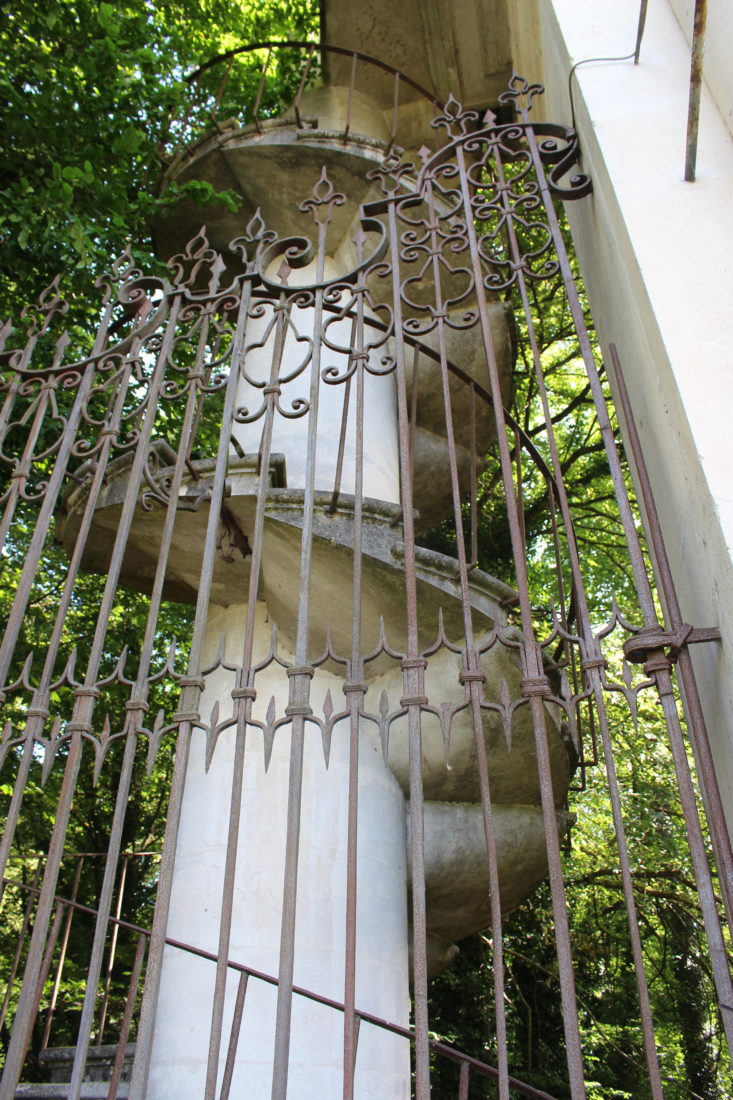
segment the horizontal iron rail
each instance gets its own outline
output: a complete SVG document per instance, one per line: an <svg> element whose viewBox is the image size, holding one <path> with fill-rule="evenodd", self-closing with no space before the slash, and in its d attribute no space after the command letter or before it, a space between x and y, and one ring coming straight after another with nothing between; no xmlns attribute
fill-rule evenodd
<svg viewBox="0 0 733 1100"><path fill-rule="evenodd" d="M499 1077L497 1069L437 1040L431 1039L429 1045L434 1052L460 1064L466 1064L478 1074L495 1079ZM364 1022L414 1042L414 1029L402 1026L372 1014L356 1009L356 1016ZM277 987L280 980L275 976L230 959L227 963L229 969ZM294 984L292 993L342 1013L345 1007L343 1003ZM218 962L216 954L167 936L164 944L208 961ZM530 1100L557 1100L553 1096L513 1078L509 1077L511 1087ZM56 896L54 900L57 906L96 917L98 910L68 898ZM107 924L150 938L152 932L149 928L110 916ZM41 894L39 888L5 876L3 885L17 888L31 895Z"/></svg>
<svg viewBox="0 0 733 1100"><path fill-rule="evenodd" d="M414 89L438 108L442 108L442 101L417 81L403 73L399 69L364 52L334 45L297 40L263 40L265 41L231 49L213 57L185 77L186 83L193 84L207 71L217 65L225 63L236 56L264 49L298 49L310 51L314 49L321 54L333 54L357 59L382 70L392 76L399 76L400 80Z"/></svg>

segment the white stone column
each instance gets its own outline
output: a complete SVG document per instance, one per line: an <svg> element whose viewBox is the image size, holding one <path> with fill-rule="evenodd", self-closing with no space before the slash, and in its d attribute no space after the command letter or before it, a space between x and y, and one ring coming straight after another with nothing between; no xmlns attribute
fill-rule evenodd
<svg viewBox="0 0 733 1100"><path fill-rule="evenodd" d="M348 392L348 415L340 490L348 494L354 494L356 454L356 376L348 389L345 381L331 384L322 377L325 370L334 372L326 377L344 377L350 367L348 351L333 351L325 342L321 344L317 456L314 488L329 491L334 488L344 403ZM363 496L395 503L399 502L399 457L395 383L393 375L364 371L364 445ZM307 361L314 343L314 308L295 306L289 311L280 376L286 378L304 364L303 370L290 380L282 382L278 401L284 415L292 413L294 403L309 400L312 364ZM263 405L263 386L269 382L278 329L273 323L273 303L264 307L261 315L250 319L247 330L246 375L238 390L238 404L253 416ZM301 416L274 415L272 453L285 453L288 489L304 489L310 410ZM354 340L352 318L341 318L326 309L323 316L323 332L328 344L347 350ZM234 425L234 436L247 454L258 451L263 422L261 417L249 423ZM364 322L364 345L379 340L379 329L370 327L368 315ZM371 351L369 361L378 372L385 350ZM325 278L336 280L337 271L332 260L326 262ZM312 269L297 273L301 282L316 274Z"/></svg>
<svg viewBox="0 0 733 1100"><path fill-rule="evenodd" d="M374 740L360 738L356 1001L359 1009L404 1025L409 1015L405 821L404 796ZM325 765L320 730L307 726L300 846L294 983L343 1003L346 913L346 860L349 747L348 721L334 727L329 766ZM248 729L236 880L234 884L231 959L276 977L278 973L291 729L286 725L276 733L270 764L265 772L262 733ZM218 942L234 752L234 731L222 733L207 773L204 736L195 734L188 766L167 936L215 954ZM179 1100L203 1096L216 964L169 946L165 953L148 1095L155 1100ZM294 1100L341 1097L343 1085L343 1014L298 995L294 996L288 1097ZM270 1097L277 988L258 979L249 979L231 1094L265 1100ZM408 1042L364 1023L359 1039L355 1081L357 1097L410 1097L410 1063ZM241 652L246 606L214 610L208 628L209 653L216 653L222 631L227 633L227 659L235 661ZM280 665L272 665L257 675L258 696L253 716L263 721L271 698L281 716L288 701L288 681ZM208 716L215 701L230 714L233 674L220 669L209 675L201 703L201 715ZM313 709L319 714L328 689L340 706L342 679L320 669L312 680ZM233 969L228 984L220 1073L223 1069L238 979ZM271 628L264 605L259 605L255 646L260 655L269 649Z"/></svg>

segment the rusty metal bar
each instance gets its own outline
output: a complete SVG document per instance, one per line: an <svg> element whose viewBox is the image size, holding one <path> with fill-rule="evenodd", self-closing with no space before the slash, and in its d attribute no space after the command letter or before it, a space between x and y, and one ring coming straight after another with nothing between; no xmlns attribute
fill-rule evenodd
<svg viewBox="0 0 733 1100"><path fill-rule="evenodd" d="M402 660L404 696L399 705L407 708L408 720L410 819L410 860L412 891L413 951L413 1006L415 1026L415 1100L429 1100L430 1090L428 997L427 992L424 824L422 784L422 761L421 702L424 698L424 669L427 661L420 653L418 634L418 610L416 584L411 455L408 406L406 389L403 308L399 285L400 257L396 207L393 201L388 204L389 252L393 275L393 305L395 324L395 349L397 384L399 456L405 563L404 579L406 600L407 630L406 657Z"/></svg>
<svg viewBox="0 0 733 1100"><path fill-rule="evenodd" d="M365 356L364 347L364 294L358 293L352 338L356 368L356 397L355 420L356 450L354 481L354 519L351 657L348 680L344 685L349 711L349 752L345 936L344 991L343 1100L354 1100L354 1079L360 1023L360 1018L356 1014L356 979L359 785L360 713L366 690L362 652L363 509ZM363 260L363 238L357 234L356 243L358 262Z"/></svg>
<svg viewBox="0 0 733 1100"><path fill-rule="evenodd" d="M128 1041L147 942L146 936L140 933L133 963L116 1052L107 1096L107 1100L116 1100L121 1079Z"/></svg>
<svg viewBox="0 0 733 1100"><path fill-rule="evenodd" d="M390 136L389 149L391 150L395 142L397 133L398 113L399 108L400 80L400 74L395 71L394 80L394 87L391 124L390 131Z"/></svg>
<svg viewBox="0 0 733 1100"><path fill-rule="evenodd" d="M677 659L681 684L689 717L689 732L702 784L729 927L733 926L733 851L703 712L688 646L682 645ZM674 635L685 627L643 451L616 346L611 342L609 351L618 398L649 530L649 535L664 605L669 616L669 629Z"/></svg>
<svg viewBox="0 0 733 1100"><path fill-rule="evenodd" d="M346 115L343 134L343 139L344 143L347 141L350 129L351 118L353 99L353 95L355 88L355 84L357 60L357 55L355 52L352 56L351 74L348 89L348 95Z"/></svg>
<svg viewBox="0 0 733 1100"><path fill-rule="evenodd" d="M640 10L637 31L637 35L634 55L634 63L638 65L642 41L645 27L648 5L648 0L641 0Z"/></svg>
<svg viewBox="0 0 733 1100"><path fill-rule="evenodd" d="M73 881L70 899L72 904L67 907L66 916L62 933L60 950L55 973L50 1003L47 1013L45 1025L41 1041L41 1051L47 1048L52 1026L60 984L65 962L72 922L75 911L73 905L77 897L80 879L84 861L83 857L79 857L76 862L76 868Z"/></svg>
<svg viewBox="0 0 733 1100"><path fill-rule="evenodd" d="M336 467L334 478L334 485L330 508L331 512L336 512L341 487L350 408L351 386L351 376L349 376L344 384L344 388ZM357 325L357 319L355 316L352 321L352 346L356 343L354 339Z"/></svg>
<svg viewBox="0 0 733 1100"><path fill-rule="evenodd" d="M248 974L244 971L240 973L230 1033L230 1039L223 1076L219 1100L228 1100L230 1093L234 1070L236 1054L244 1009L248 980Z"/></svg>
<svg viewBox="0 0 733 1100"><path fill-rule="evenodd" d="M229 80L234 60L234 54L229 59L225 72L221 78L215 99L215 105L212 111L212 118L216 123L216 118L221 100L227 84Z"/></svg>
<svg viewBox="0 0 733 1100"><path fill-rule="evenodd" d="M295 115L298 126L302 128L302 122L300 114L300 105L302 94L306 84L313 58L315 56L316 44L312 43L308 53L306 61L293 105Z"/></svg>
<svg viewBox="0 0 733 1100"><path fill-rule="evenodd" d="M258 113L265 82L267 72L273 52L272 46L270 46L265 62L263 66L252 112L253 119L258 132L261 132L261 128Z"/></svg>
<svg viewBox="0 0 733 1100"><path fill-rule="evenodd" d="M306 714L310 713L309 696L313 669L309 661L311 592L310 587L313 539L316 462L317 456L324 289L317 284L313 307L313 348L310 369L309 410L300 556L297 619L295 643L295 666L288 669L290 702L285 714L291 713L290 761L278 987L275 1033L272 1100L286 1100L288 1079L295 948L295 933ZM323 204L316 204L312 212L317 226L316 267L316 284L324 283L327 233L334 209L334 197L331 187ZM319 182L327 182L325 167Z"/></svg>
<svg viewBox="0 0 733 1100"><path fill-rule="evenodd" d="M43 991L49 976L54 955L62 927L64 916L71 905L61 901L57 901L53 921L43 955L38 977L38 984L35 993L35 1004L37 1013L43 995Z"/></svg>
<svg viewBox="0 0 733 1100"><path fill-rule="evenodd" d="M108 962L105 976L103 998L97 1035L99 1045L102 1045L109 1001L109 995L117 944L119 925L115 922L112 926L112 933L110 945ZM123 858L118 884L117 895L117 902L115 908L115 917L118 921L121 915L129 858L126 854Z"/></svg>
<svg viewBox="0 0 733 1100"><path fill-rule="evenodd" d="M695 0L693 31L691 54L691 65L684 180L688 182L694 182L696 177L696 164L703 68L703 62L708 0Z"/></svg>
<svg viewBox="0 0 733 1100"><path fill-rule="evenodd" d="M469 389L470 399L470 418L469 422L470 436L470 482L471 486L470 495L470 564L473 568L478 565L478 468L477 455L479 451L479 442L477 434L476 407L476 389L472 384Z"/></svg>
<svg viewBox="0 0 733 1100"><path fill-rule="evenodd" d="M470 1081L470 1064L465 1061L460 1064L459 1089L458 1100L468 1100Z"/></svg>

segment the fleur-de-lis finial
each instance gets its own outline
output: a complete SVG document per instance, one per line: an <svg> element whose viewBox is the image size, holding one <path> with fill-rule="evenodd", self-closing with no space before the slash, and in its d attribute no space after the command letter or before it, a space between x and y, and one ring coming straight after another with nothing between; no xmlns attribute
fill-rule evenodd
<svg viewBox="0 0 733 1100"><path fill-rule="evenodd" d="M499 101L501 105L511 104L519 115L526 120L532 106L533 99L544 92L544 87L540 84L529 84L526 79L514 72L509 82L508 89L499 96Z"/></svg>
<svg viewBox="0 0 733 1100"><path fill-rule="evenodd" d="M215 275L214 269L219 259L219 253L214 249L210 247L205 227L203 225L197 234L189 240L184 251L171 257L168 264L173 273L174 281L180 286L186 286L193 287L199 279L199 275L202 268L209 268L209 282Z"/></svg>
<svg viewBox="0 0 733 1100"><path fill-rule="evenodd" d="M464 110L460 102L451 94L445 104L443 115L438 115L430 124L436 129L445 129L451 139L459 138L469 133L479 120L479 113L474 110Z"/></svg>
<svg viewBox="0 0 733 1100"><path fill-rule="evenodd" d="M335 207L344 205L346 201L345 194L336 191L328 177L326 168L324 164L319 179L312 190L311 195L300 203L299 208L302 212L311 212L317 225L330 224Z"/></svg>
<svg viewBox="0 0 733 1100"><path fill-rule="evenodd" d="M240 254L249 271L253 271L257 250L271 243L276 239L276 233L268 228L261 214L259 206L247 224L244 234L232 240L229 245L230 250Z"/></svg>
<svg viewBox="0 0 733 1100"><path fill-rule="evenodd" d="M69 307L67 302L60 296L59 291L60 274L57 274L48 286L43 290L34 304L26 306L21 312L20 316L23 321L31 321L26 333L29 337L35 334L39 336L47 332L52 319L57 314L63 314L67 312Z"/></svg>

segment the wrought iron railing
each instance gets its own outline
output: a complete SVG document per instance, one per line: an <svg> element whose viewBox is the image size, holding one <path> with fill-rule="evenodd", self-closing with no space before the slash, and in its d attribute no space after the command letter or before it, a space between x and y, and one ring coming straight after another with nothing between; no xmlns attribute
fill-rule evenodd
<svg viewBox="0 0 733 1100"><path fill-rule="evenodd" d="M170 152L192 144L215 128L252 127L259 131L267 121L279 116L292 116L299 128L313 126L302 107L304 93L325 80L348 90L342 135L345 141L353 130L352 108L355 95L362 91L372 97L377 94L387 122L390 146L400 144L400 110L406 102L420 100L430 113L440 108L440 103L429 90L391 65L361 51L315 42L269 40L232 49L210 59L186 78L189 91L170 126Z"/></svg>
<svg viewBox="0 0 733 1100"><path fill-rule="evenodd" d="M311 1088L319 1044L343 1051L319 1076L318 1095L430 1094L431 1050L457 1063L454 1092L464 1099L479 1076L495 1080L497 1096L547 1097L511 1040L515 1010L506 993L505 917L547 875L554 949L551 996L564 1036L567 1097L588 1095L562 848L574 768L599 751L614 839L614 905L623 909L635 989L633 1030L645 1091L661 1098L668 1070L654 1030L655 985L638 916L645 890L626 837L635 806L619 779L617 747L623 722L669 742L689 860L711 979L705 995L729 1034L733 999L723 926L731 895L731 853L686 647L717 636L681 623L637 439L631 441L670 622L660 622L605 398L554 202L589 194L585 176L566 177L578 157L574 134L528 122L533 88L516 80L505 99L518 121L501 124L449 102L436 122L447 140L414 164L392 154L375 170L347 250L331 241L335 211L349 199L331 186L327 165L299 206L315 223L314 239L281 237L255 215L222 259L201 233L171 260L171 280L145 276L123 255L103 284L102 318L91 355L68 361L68 335L50 336L62 306L51 292L18 345L8 329L2 361L1 527L10 597L0 658L7 823L0 849L2 875L48 831L42 874L24 888L8 963L13 1020L0 1097L14 1097L46 991L73 910L93 918L68 1096L80 1096L115 928L137 936L109 1095L118 1096L127 1039L137 1040L129 1095L156 1097L189 1061L196 1066L187 1096L226 1097L239 1086L280 1098ZM634 591L589 593L540 339L535 288L559 277L576 331L569 363L582 373L617 499L608 530L624 533ZM447 962L451 939L488 928L494 988L489 1003L492 1060L451 1049L431 1038L428 974ZM164 837L152 927L124 920L114 907L119 877L135 830ZM107 846L91 897L58 894L64 852L93 823ZM502 504L509 554L488 569L480 528L486 484ZM689 731L719 870L713 878L672 677L678 665L689 709ZM515 352L506 300L520 325L535 405L510 415ZM526 488L538 476L545 487L547 518L539 534L527 530ZM135 989L144 970L145 991L139 1016ZM542 606L532 576L542 566ZM408 994L408 899L412 959Z"/></svg>

